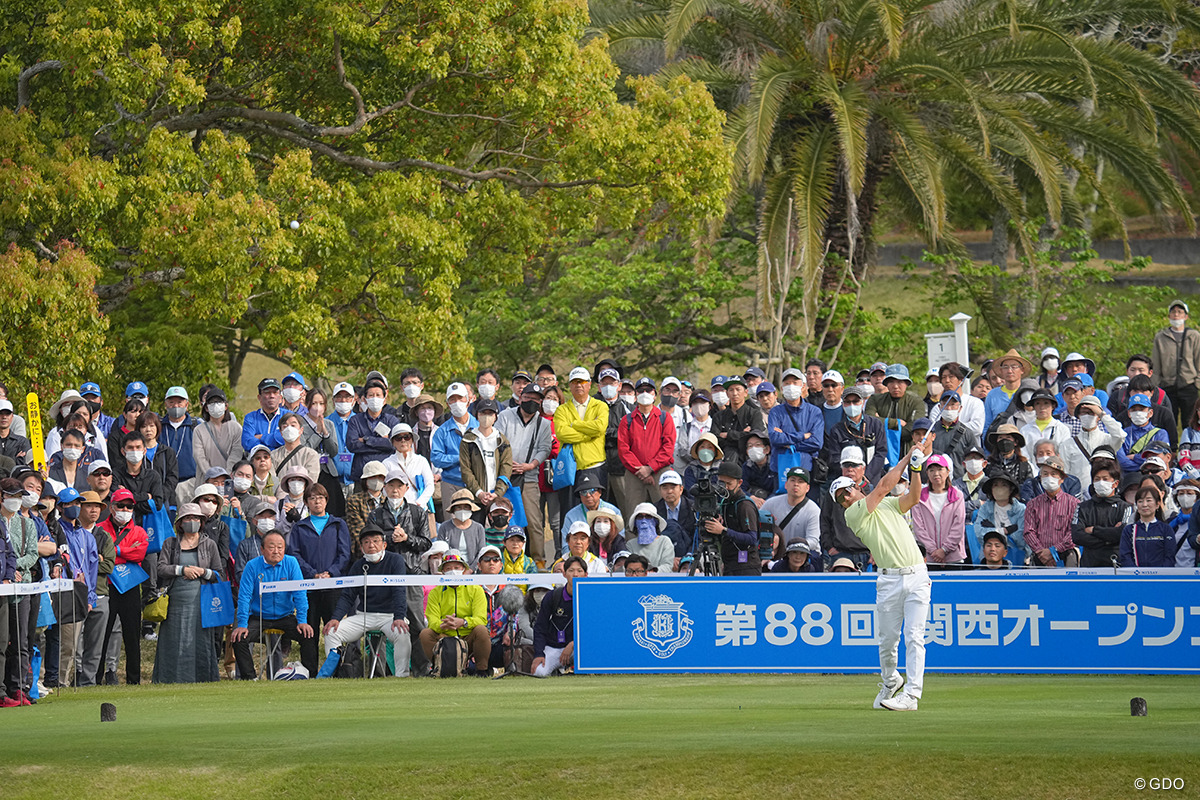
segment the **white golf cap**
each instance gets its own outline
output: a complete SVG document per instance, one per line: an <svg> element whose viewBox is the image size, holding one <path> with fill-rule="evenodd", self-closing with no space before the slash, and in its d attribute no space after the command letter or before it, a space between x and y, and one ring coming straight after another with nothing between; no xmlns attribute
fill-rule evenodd
<svg viewBox="0 0 1200 800"><path fill-rule="evenodd" d="M578 380L587 381L591 379L589 371L585 367L577 366L570 371L568 377L568 383Z"/></svg>
<svg viewBox="0 0 1200 800"><path fill-rule="evenodd" d="M381 461L368 461L363 468L361 476L364 481L369 478L376 477L385 477L387 474L387 470Z"/></svg>
<svg viewBox="0 0 1200 800"><path fill-rule="evenodd" d="M927 371L925 377L927 381L931 378L938 378L939 374L939 369L936 367L930 367Z"/></svg>
<svg viewBox="0 0 1200 800"><path fill-rule="evenodd" d="M802 370L795 368L791 368L784 371L782 375L782 379L786 379L789 377L793 377L801 380L805 380L805 376Z"/></svg>
<svg viewBox="0 0 1200 800"><path fill-rule="evenodd" d="M843 448L840 455L840 464L848 464L861 465L865 464L864 454L861 448L857 446L851 445Z"/></svg>
<svg viewBox="0 0 1200 800"><path fill-rule="evenodd" d="M446 399L448 400L456 395L465 398L469 396L467 388L463 383L456 382L449 385L446 390Z"/></svg>
<svg viewBox="0 0 1200 800"><path fill-rule="evenodd" d="M89 465L88 470L88 476L99 470L104 469L109 470L110 474L112 471L111 465L106 460L98 460Z"/></svg>
<svg viewBox="0 0 1200 800"><path fill-rule="evenodd" d="M204 483L199 485L193 490L192 497L193 501L205 496L215 496L220 498L222 493L218 488L211 484Z"/></svg>
<svg viewBox="0 0 1200 800"><path fill-rule="evenodd" d="M394 481L398 481L405 485L409 485L410 482L407 474L399 468L394 467L386 473L385 483Z"/></svg>
<svg viewBox="0 0 1200 800"><path fill-rule="evenodd" d="M0 411L6 411L13 412L14 408L11 402L6 399L0 399Z"/></svg>
<svg viewBox="0 0 1200 800"><path fill-rule="evenodd" d="M335 385L333 389L333 396L343 392L347 393L353 397L355 394L355 390L353 385L347 382L342 382Z"/></svg>
<svg viewBox="0 0 1200 800"><path fill-rule="evenodd" d="M830 485L829 492L831 497L837 500L837 492L843 489L852 487L856 484L852 479L846 476L840 476L833 481Z"/></svg>
<svg viewBox="0 0 1200 800"><path fill-rule="evenodd" d="M167 391L164 399L179 398L190 401L188 394L185 388L181 386L172 386Z"/></svg>
<svg viewBox="0 0 1200 800"><path fill-rule="evenodd" d="M660 387L664 388L669 385L673 385L681 389L682 389L682 385L679 379L674 376L669 376L664 378Z"/></svg>
<svg viewBox="0 0 1200 800"><path fill-rule="evenodd" d="M412 429L409 424L401 422L392 427L389 438L394 438L402 434L412 435Z"/></svg>
<svg viewBox="0 0 1200 800"><path fill-rule="evenodd" d="M591 529L586 521L578 520L573 522L569 528L567 534L568 537L577 533L582 533L590 537L591 533Z"/></svg>
<svg viewBox="0 0 1200 800"><path fill-rule="evenodd" d="M827 370L822 376L822 383L829 381L839 385L844 385L845 381L841 373L835 370Z"/></svg>
<svg viewBox="0 0 1200 800"><path fill-rule="evenodd" d="M663 472L660 477L658 482L659 486L670 484L683 486L683 482L679 473L672 469Z"/></svg>

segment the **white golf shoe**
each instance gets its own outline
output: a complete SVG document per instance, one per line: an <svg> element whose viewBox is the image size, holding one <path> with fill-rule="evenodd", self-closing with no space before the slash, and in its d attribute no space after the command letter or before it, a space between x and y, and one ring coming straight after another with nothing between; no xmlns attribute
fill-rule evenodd
<svg viewBox="0 0 1200 800"><path fill-rule="evenodd" d="M896 711L916 711L918 708L918 698L906 693L902 693L893 698L882 701L881 706L887 710Z"/></svg>
<svg viewBox="0 0 1200 800"><path fill-rule="evenodd" d="M894 682L886 683L879 683L880 690L873 704L873 709L884 709L883 703L899 694L904 684L904 677L898 677Z"/></svg>

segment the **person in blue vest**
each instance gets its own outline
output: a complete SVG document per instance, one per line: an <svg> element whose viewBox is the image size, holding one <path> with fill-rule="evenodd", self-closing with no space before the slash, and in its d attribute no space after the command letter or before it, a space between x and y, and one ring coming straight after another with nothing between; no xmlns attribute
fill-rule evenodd
<svg viewBox="0 0 1200 800"><path fill-rule="evenodd" d="M347 435L349 420L355 415L355 393L353 385L347 382L340 382L333 387L333 407L326 419L336 432L338 451L336 458L337 474L343 485L344 494L348 499L349 489L353 484L352 471L353 455L347 447Z"/></svg>
<svg viewBox="0 0 1200 800"><path fill-rule="evenodd" d="M460 452L463 436L469 430L478 428L478 421L468 411L468 400L469 394L466 386L458 381L447 387L446 396L449 418L439 426L432 436L430 444L432 468L441 469L441 480L445 485L442 490L443 496L465 487L461 472Z"/></svg>
<svg viewBox="0 0 1200 800"><path fill-rule="evenodd" d="M247 414L243 422L242 439L242 447L248 453L259 443L273 450L285 444L279 432L279 422L282 415L281 407L282 399L280 382L274 378L265 378L258 383L258 399L261 407Z"/></svg>
<svg viewBox="0 0 1200 800"><path fill-rule="evenodd" d="M183 386L173 386L165 394L165 405L168 424L160 431L159 442L168 446L176 454L176 462L178 485L193 480L196 476L197 468L193 450L194 434L198 421L189 414L190 397ZM191 483L184 487L185 493L190 492ZM177 498L169 497L168 502L175 503Z"/></svg>
<svg viewBox="0 0 1200 800"><path fill-rule="evenodd" d="M1151 418L1152 403L1146 394L1137 394L1130 397L1128 411L1131 425L1125 428L1125 442L1117 456L1122 472L1127 473L1137 472L1143 463L1145 448L1152 442L1157 441L1165 443L1169 446L1169 441L1166 431L1153 425Z"/></svg>

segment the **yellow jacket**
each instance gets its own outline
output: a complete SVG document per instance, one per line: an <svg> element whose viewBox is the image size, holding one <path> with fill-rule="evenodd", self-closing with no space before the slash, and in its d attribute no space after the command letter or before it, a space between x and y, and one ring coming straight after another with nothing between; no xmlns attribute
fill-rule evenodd
<svg viewBox="0 0 1200 800"><path fill-rule="evenodd" d="M427 626L438 633L459 638L468 636L473 628L486 624L488 615L488 603L482 585L445 585L434 587L427 598L426 613ZM452 615L466 620L466 626L457 630L442 629L441 619L447 615Z"/></svg>
<svg viewBox="0 0 1200 800"><path fill-rule="evenodd" d="M569 398L557 408L554 415L554 433L559 442L573 447L577 469L582 470L602 465L606 462L605 437L608 425L609 407L605 402L590 396L584 415L581 419L573 399Z"/></svg>

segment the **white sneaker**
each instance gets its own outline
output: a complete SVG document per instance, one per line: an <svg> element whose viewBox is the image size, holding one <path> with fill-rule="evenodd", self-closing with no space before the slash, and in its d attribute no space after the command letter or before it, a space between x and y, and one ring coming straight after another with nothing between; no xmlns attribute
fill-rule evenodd
<svg viewBox="0 0 1200 800"><path fill-rule="evenodd" d="M882 701L881 706L887 710L898 711L914 711L918 709L918 698L915 697L905 692L893 698Z"/></svg>
<svg viewBox="0 0 1200 800"><path fill-rule="evenodd" d="M880 690L873 704L873 709L884 709L883 702L896 696L901 690L904 684L904 677L900 677L893 683L879 683Z"/></svg>

